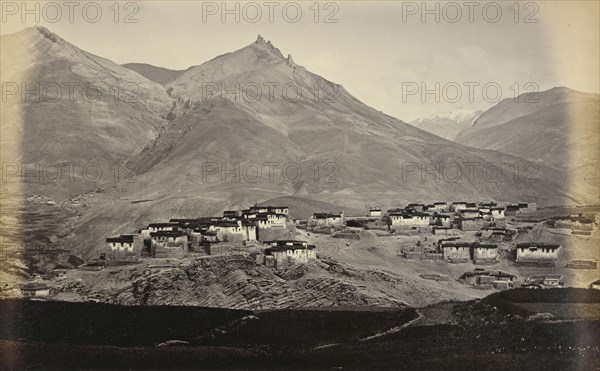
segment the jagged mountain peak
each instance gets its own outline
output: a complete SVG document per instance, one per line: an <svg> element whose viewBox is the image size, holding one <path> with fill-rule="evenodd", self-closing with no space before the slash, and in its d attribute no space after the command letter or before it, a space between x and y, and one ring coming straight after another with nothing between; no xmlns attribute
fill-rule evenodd
<svg viewBox="0 0 600 371"><path fill-rule="evenodd" d="M279 49L260 35L258 35L256 41L238 50L218 56L200 65L191 67L165 86L171 88L172 96L180 96L185 99L199 100L202 95L202 88L207 84L218 84L225 80L234 80L240 78L246 83L267 83L277 82L283 85L298 76L303 69L295 63L290 53L286 58Z"/></svg>
<svg viewBox="0 0 600 371"><path fill-rule="evenodd" d="M280 50L273 45L270 40L266 41L260 34L257 36L257 40L253 44L249 45L249 47L258 46L264 49L273 54L282 60L286 60Z"/></svg>
<svg viewBox="0 0 600 371"><path fill-rule="evenodd" d="M58 40L62 40L61 38L51 31L45 27L36 25L34 29L38 32L43 36L53 42L57 42Z"/></svg>
<svg viewBox="0 0 600 371"><path fill-rule="evenodd" d="M291 54L288 54L287 61L288 65L293 66L296 64L294 62Z"/></svg>

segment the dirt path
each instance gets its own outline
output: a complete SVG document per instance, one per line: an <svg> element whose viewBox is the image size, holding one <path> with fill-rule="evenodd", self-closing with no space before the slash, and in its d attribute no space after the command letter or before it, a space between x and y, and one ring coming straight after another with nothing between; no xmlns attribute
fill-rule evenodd
<svg viewBox="0 0 600 371"><path fill-rule="evenodd" d="M404 328L409 326L423 318L424 316L418 309L414 309L418 315L416 318L408 322L401 325L402 326L397 326L371 336L359 339L359 341L366 341L381 337L387 335L399 332L400 331Z"/></svg>
<svg viewBox="0 0 600 371"><path fill-rule="evenodd" d="M424 316L418 309L414 309L418 315L418 316L410 321L405 323L400 326L396 326L389 329L364 338L360 338L357 340L362 342L371 340L377 338L396 333L418 321L422 319ZM339 345L343 345L345 343L330 343L332 344L327 344L315 347L313 350L323 349Z"/></svg>

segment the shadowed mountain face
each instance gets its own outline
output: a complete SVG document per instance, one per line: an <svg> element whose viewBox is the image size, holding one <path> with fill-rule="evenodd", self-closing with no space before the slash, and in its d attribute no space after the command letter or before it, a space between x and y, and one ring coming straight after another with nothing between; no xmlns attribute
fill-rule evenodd
<svg viewBox="0 0 600 371"><path fill-rule="evenodd" d="M581 201L587 196L566 189L560 182L561 177L553 170L537 166L533 170L522 172L529 162L513 156L470 148L445 140L366 106L340 86L311 73L259 36L257 41L237 51L220 56L201 65L190 68L166 86L178 103L170 113L171 123L163 133L129 162L130 169L138 174L147 191L164 187L165 183L185 194L201 189L205 192L241 194L252 188L259 199L262 192L302 196L343 203L382 203L455 198L513 200L527 200L542 203L561 203L565 195Z"/></svg>
<svg viewBox="0 0 600 371"><path fill-rule="evenodd" d="M93 163L94 179L98 168L102 170L101 180L110 177L111 167L118 161L122 162L142 149L157 133L160 127L167 122L162 118L172 105L172 101L160 85L110 61L83 51L42 27L26 29L18 33L2 36L1 71L4 83L10 85L11 92L2 103L2 160L28 165L30 170L38 166L42 169L52 164L63 168L63 174L59 177L55 168L51 169L49 178L60 178L56 184L79 191L81 182L69 181L69 176L65 174L70 163L74 165L74 178L81 177L82 169L88 164ZM30 183L32 192L45 182L43 178L40 184Z"/></svg>
<svg viewBox="0 0 600 371"><path fill-rule="evenodd" d="M87 192L113 180L115 172L128 158L138 152L156 136L161 126L168 122L163 118L172 106L172 100L160 85L108 60L83 51L42 26L2 36L1 69L3 83L8 92L2 102L1 155L3 161L11 164L2 187L23 195L42 194L60 199ZM29 172L25 181L18 176L25 171Z"/></svg>
<svg viewBox="0 0 600 371"><path fill-rule="evenodd" d="M18 98L4 105L19 118L3 129L16 150L2 158L14 158L17 153L27 162L39 161L72 162L99 162L105 176L112 176L114 161L128 159L128 174L135 174L137 182L117 182L118 193L133 197L197 196L198 192L236 205L286 195L293 195L349 204L402 202L422 200L466 198L474 200L524 200L545 203L561 203L565 197L582 203L588 196L575 189L567 189L554 170L536 166L535 171L522 172L529 164L518 157L461 146L414 127L363 104L342 87L308 71L261 37L248 46L183 71L170 71L139 65L133 68L166 84L160 85L131 70L81 50L43 28L31 29L3 37L3 49L15 49L16 55L3 53L3 75L19 77L29 85L74 82L79 86L92 85L86 93L76 89L71 100L63 97L55 102L21 102ZM76 185L66 184L65 191L77 192ZM102 93L100 98L94 98L93 91Z"/></svg>
<svg viewBox="0 0 600 371"><path fill-rule="evenodd" d="M74 181L64 174L59 182L29 182L17 192L16 204L31 194L43 194L60 201L75 195L81 196L69 208L75 216L65 231L53 237L76 249L91 249L110 234L135 231L149 222L171 218L218 214L225 209L246 207L257 202L287 196L329 202L350 209L364 210L366 205L401 205L412 201L467 200L529 201L541 204L586 203L596 195L572 185L559 170L530 164L522 158L494 151L471 148L440 138L365 105L342 87L306 70L259 36L256 42L180 73L158 78L153 67L136 68L143 74L164 83L165 87L127 68L81 50L41 27L2 37L2 75L7 81L25 82L28 87L38 81L42 86L76 84L72 100L64 87L61 100L22 102L18 91L2 104L2 160L78 165ZM81 181L81 167L91 161L99 165L104 174L97 182ZM19 235L21 226L45 219L3 221ZM115 161L127 161L127 168L115 179ZM88 178L94 178L95 167L89 169ZM87 84L92 85L87 94L81 90Z"/></svg>
<svg viewBox="0 0 600 371"><path fill-rule="evenodd" d="M58 204L69 197L87 193L115 180L115 172L126 159L138 152L153 138L167 121L162 118L172 106L172 101L160 85L110 61L83 51L43 27L35 27L13 34L1 36L0 64L4 95L0 107L0 156L3 163L1 189L2 216L0 220L1 238L4 246L27 244L33 241L49 246L48 242L62 241L80 221L77 217L82 211L67 210ZM29 202L32 195L44 195L37 203ZM89 214L98 212L96 206L82 209Z"/></svg>
<svg viewBox="0 0 600 371"><path fill-rule="evenodd" d="M580 92L564 87L557 87L543 92L527 93L522 94L515 99L509 98L505 99L486 111L477 118L471 127L463 132L457 137L457 141L462 143L463 139L476 131L501 125L519 117L523 117L556 104L598 100L598 95L589 93Z"/></svg>
<svg viewBox="0 0 600 371"><path fill-rule="evenodd" d="M555 88L544 92L533 94L524 94L518 97L516 102L511 99L504 100L481 115L472 126L457 135L457 142L473 147L498 151L517 156L564 171L568 171L571 181L597 186L598 180L600 133L600 95L579 92L566 88Z"/></svg>

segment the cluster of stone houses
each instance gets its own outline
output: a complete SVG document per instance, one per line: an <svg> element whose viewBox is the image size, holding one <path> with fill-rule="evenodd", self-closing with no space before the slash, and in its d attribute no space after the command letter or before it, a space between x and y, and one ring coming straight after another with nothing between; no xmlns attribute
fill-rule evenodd
<svg viewBox="0 0 600 371"><path fill-rule="evenodd" d="M287 206L253 206L248 209L242 210L226 210L221 217L202 217L186 219L172 219L166 222L151 223L146 227L139 230L137 234L124 234L106 239L106 243L101 255L102 260L124 261L137 259L143 256L161 258L182 256L187 252L196 252L210 254L210 244L221 242L244 243L259 240L260 232L271 229L287 229L289 209Z"/></svg>
<svg viewBox="0 0 600 371"><path fill-rule="evenodd" d="M432 204L410 204L403 208L389 209L383 216L390 229L401 233L405 230L415 230L419 232L429 232L435 235L454 236L456 231L475 231L475 236L486 242L476 242L460 241L458 237L441 238L436 246L403 252L403 256L410 259L444 260L455 263L464 262L472 262L476 264L490 264L498 261L498 243L512 242L518 231L505 228L502 221L508 217L536 210L536 205L523 203L515 204L499 204L492 202L473 203L465 202L436 202ZM554 243L531 242L517 244L515 260L518 265L545 266L555 266L559 259L561 246ZM594 219L579 215L553 218L553 227L592 230Z"/></svg>
<svg viewBox="0 0 600 371"><path fill-rule="evenodd" d="M485 270L477 267L476 269L465 273L458 279L466 285L481 288L493 288L502 290L514 288L514 282L517 276L506 272L500 271Z"/></svg>
<svg viewBox="0 0 600 371"><path fill-rule="evenodd" d="M457 230L476 231L475 236L483 239L486 243L457 241L457 237L441 239L428 250L408 251L406 256L457 262L472 262L476 264L488 264L498 261L498 243L512 241L516 231L504 228L501 221L509 216L536 210L536 204L500 204L493 202L472 203L471 202L437 202L430 204L412 203L403 208L388 209L384 214L381 207L372 207L368 210L367 219L359 222L356 218L344 216L344 212L317 212L305 221L307 227L316 232L323 231L327 233L343 229L351 224L375 229L384 228L397 232L410 231L415 233L426 232L444 236L453 236ZM160 258L179 257L189 252L211 255L211 244L226 242L241 245L254 241L259 241L261 232L273 229L287 229L289 222L289 208L285 206L253 206L244 210L228 210L218 217L201 217L189 219L172 219L167 222L152 223L135 234L124 234L108 238L100 259L118 261L134 260L143 256ZM555 265L559 258L560 244L530 243L516 244L516 263L523 265ZM280 266L284 256L293 256L299 261L305 261L307 256L313 257L313 248L301 242L275 241L269 243L265 257L265 265ZM555 218L552 226L587 230L593 228L594 219L584 218L581 214Z"/></svg>
<svg viewBox="0 0 600 371"><path fill-rule="evenodd" d="M335 213L325 212L319 212L312 215L307 222L308 227L343 227L346 221L344 216L344 212Z"/></svg>
<svg viewBox="0 0 600 371"><path fill-rule="evenodd" d="M526 278L522 287L539 288L546 288L567 287L563 276L555 274L550 274L548 275L532 275Z"/></svg>
<svg viewBox="0 0 600 371"><path fill-rule="evenodd" d="M441 251L443 259L453 263L469 262L471 261L476 264L489 264L497 262L498 258L498 245L494 244L458 241L449 241L439 240L439 250Z"/></svg>
<svg viewBox="0 0 600 371"><path fill-rule="evenodd" d="M516 263L520 265L546 266L553 267L558 263L561 246L560 244L537 242L528 242L526 243L518 243L516 246Z"/></svg>
<svg viewBox="0 0 600 371"><path fill-rule="evenodd" d="M556 216L551 220L550 225L555 228L566 229L570 229L573 234L580 234L587 235L591 234L592 230L594 229L595 217L587 217L582 214L576 214L572 215Z"/></svg>
<svg viewBox="0 0 600 371"><path fill-rule="evenodd" d="M453 235L456 230L467 231L493 230L490 237L501 242L512 239L513 232L497 227L497 223L510 215L515 215L536 210L536 205L531 203L509 204L500 204L493 202L472 203L468 202L436 202L432 204L424 204L412 203L403 208L388 209L385 213L381 207L369 207L366 217L346 217L343 212L334 213L330 212L321 212L315 213L305 222L307 228L318 232L332 233L347 226L363 226L369 229L384 229L380 226L388 225L386 229L405 234L406 231L425 232L430 232L436 235ZM300 221L300 226L305 225Z"/></svg>
<svg viewBox="0 0 600 371"><path fill-rule="evenodd" d="M436 202L432 204L423 204L411 203L404 208L388 209L385 216L391 229L426 229L437 235L451 235L454 229L465 231L477 231L487 227L493 227L498 220L502 220L509 216L536 210L536 205L524 203L518 204L500 204L493 202L472 203L468 202Z"/></svg>

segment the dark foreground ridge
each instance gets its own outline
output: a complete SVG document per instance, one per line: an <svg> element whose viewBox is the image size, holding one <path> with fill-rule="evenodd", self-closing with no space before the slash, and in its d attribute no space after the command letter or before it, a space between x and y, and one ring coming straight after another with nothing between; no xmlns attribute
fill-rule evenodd
<svg viewBox="0 0 600 371"><path fill-rule="evenodd" d="M481 300L445 303L418 309L345 308L293 309L255 312L214 308L125 306L90 303L49 302L30 300L0 300L2 316L1 349L0 359L3 365L12 368L31 368L41 365L51 368L287 368L328 368L339 367L355 369L396 368L551 369L594 369L600 366L600 340L596 336L600 331L600 290L568 289L533 290L517 289L493 294Z"/></svg>

